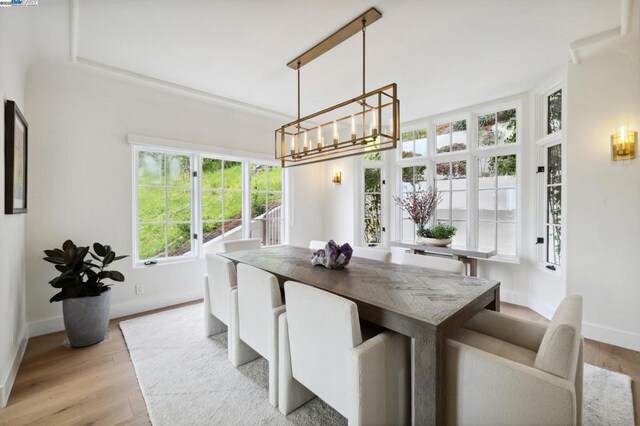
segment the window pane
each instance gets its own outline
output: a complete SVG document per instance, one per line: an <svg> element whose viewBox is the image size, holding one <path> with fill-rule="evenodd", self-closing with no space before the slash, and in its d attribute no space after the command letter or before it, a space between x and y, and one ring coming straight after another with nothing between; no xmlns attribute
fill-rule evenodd
<svg viewBox="0 0 640 426"><path fill-rule="evenodd" d="M452 162L451 165L452 187L453 190L463 190L467 188L466 162L467 161L459 161L457 162Z"/></svg>
<svg viewBox="0 0 640 426"><path fill-rule="evenodd" d="M242 215L242 192L236 191L225 191L223 195L224 207L224 220L237 219L241 219Z"/></svg>
<svg viewBox="0 0 640 426"><path fill-rule="evenodd" d="M478 216L480 220L491 221L496 221L495 201L495 190L479 190L478 205Z"/></svg>
<svg viewBox="0 0 640 426"><path fill-rule="evenodd" d="M547 125L547 133L550 134L561 130L562 102L562 90L559 90L548 96L547 103L547 110L548 114Z"/></svg>
<svg viewBox="0 0 640 426"><path fill-rule="evenodd" d="M160 153L148 152L138 152L138 185L149 185L164 186L165 166L165 154Z"/></svg>
<svg viewBox="0 0 640 426"><path fill-rule="evenodd" d="M452 208L451 216L453 220L460 220L464 221L467 217L467 195L466 191L455 191L451 193L451 210Z"/></svg>
<svg viewBox="0 0 640 426"><path fill-rule="evenodd" d="M479 180L479 188L494 188L496 184L495 177L495 157L490 157L488 158L481 158L478 160Z"/></svg>
<svg viewBox="0 0 640 426"><path fill-rule="evenodd" d="M282 203L282 192L269 192L267 200L268 202L268 209L267 218L272 219L277 219L282 217L282 213L281 209Z"/></svg>
<svg viewBox="0 0 640 426"><path fill-rule="evenodd" d="M436 126L436 143L437 153L446 152L450 152L451 134L451 123L447 123Z"/></svg>
<svg viewBox="0 0 640 426"><path fill-rule="evenodd" d="M365 194L364 211L364 237L365 243L379 243L381 236L381 194Z"/></svg>
<svg viewBox="0 0 640 426"><path fill-rule="evenodd" d="M207 190L202 192L202 220L222 220L222 191L211 191Z"/></svg>
<svg viewBox="0 0 640 426"><path fill-rule="evenodd" d="M488 248L495 248L495 237L496 227L495 223L486 223L480 222L478 229L478 243L479 247Z"/></svg>
<svg viewBox="0 0 640 426"><path fill-rule="evenodd" d="M498 187L504 188L509 187L516 187L516 155L509 155L507 156L501 156L497 157L497 165L498 183Z"/></svg>
<svg viewBox="0 0 640 426"><path fill-rule="evenodd" d="M561 168L561 145L555 145L547 148L547 184L557 184L561 183L562 179Z"/></svg>
<svg viewBox="0 0 640 426"><path fill-rule="evenodd" d="M251 194L251 208L252 212L251 215L253 219L265 213L267 209L266 207L267 199L267 194L264 192L256 192Z"/></svg>
<svg viewBox="0 0 640 426"><path fill-rule="evenodd" d="M259 190L263 191L267 190L267 182L268 166L252 164L250 168L251 172L251 188L255 190Z"/></svg>
<svg viewBox="0 0 640 426"><path fill-rule="evenodd" d="M405 132L402 132L401 139L403 142L408 141L413 141L414 137L413 131L409 131Z"/></svg>
<svg viewBox="0 0 640 426"><path fill-rule="evenodd" d="M516 253L515 247L516 237L516 229L515 224L511 223L499 223L498 226L498 254L503 255L514 256Z"/></svg>
<svg viewBox="0 0 640 426"><path fill-rule="evenodd" d="M154 224L152 225L140 225L139 230L139 256L141 260L150 259L158 257L164 257L165 251L165 225L161 224Z"/></svg>
<svg viewBox="0 0 640 426"><path fill-rule="evenodd" d="M516 211L516 189L508 189L506 190L498 190L498 221L515 221L516 217L515 211Z"/></svg>
<svg viewBox="0 0 640 426"><path fill-rule="evenodd" d="M381 190L381 173L380 169L376 168L370 169L365 169L364 176L365 174L365 193L379 193Z"/></svg>
<svg viewBox="0 0 640 426"><path fill-rule="evenodd" d="M451 189L450 178L451 167L451 163L447 162L443 163L438 163L436 166L436 187L438 191L447 191Z"/></svg>
<svg viewBox="0 0 640 426"><path fill-rule="evenodd" d="M451 206L451 192L445 192L441 194L441 199L438 204L436 212L436 216L438 220L442 220L449 221L451 218L450 210Z"/></svg>
<svg viewBox="0 0 640 426"><path fill-rule="evenodd" d="M163 187L157 188L148 188L142 187L138 189L138 212L139 222L164 222L165 218L165 202L164 204L165 191Z"/></svg>
<svg viewBox="0 0 640 426"><path fill-rule="evenodd" d="M456 227L457 229L456 233L453 238L453 245L466 246L466 237L467 231L466 222L460 221L453 221L452 225Z"/></svg>
<svg viewBox="0 0 640 426"><path fill-rule="evenodd" d="M547 226L547 262L558 265L560 265L561 245L561 226Z"/></svg>
<svg viewBox="0 0 640 426"><path fill-rule="evenodd" d="M496 118L495 114L486 114L478 117L478 146L486 146L495 145L495 141L496 137L495 133L496 131Z"/></svg>
<svg viewBox="0 0 640 426"><path fill-rule="evenodd" d="M184 224L171 224L167 225L167 245L168 257L172 257L181 256L190 252L191 250L191 228L189 222Z"/></svg>
<svg viewBox="0 0 640 426"><path fill-rule="evenodd" d="M511 110L502 111L497 113L497 125L498 143L502 144L506 143L507 144L516 142L516 109L509 109Z"/></svg>
<svg viewBox="0 0 640 426"><path fill-rule="evenodd" d="M461 151L466 149L467 143L467 127L466 120L460 120L452 124L453 129L452 138L452 151Z"/></svg>
<svg viewBox="0 0 640 426"><path fill-rule="evenodd" d="M402 158L410 158L414 156L413 147L413 140L408 140L410 141L406 141L402 142Z"/></svg>
<svg viewBox="0 0 640 426"><path fill-rule="evenodd" d="M410 219L406 219L406 218L402 220L402 240L409 241L414 241L415 235L415 226L412 220Z"/></svg>
<svg viewBox="0 0 640 426"><path fill-rule="evenodd" d="M167 155L166 163L167 167L166 173L167 183L168 186L185 187L191 187L190 157L182 155Z"/></svg>
<svg viewBox="0 0 640 426"><path fill-rule="evenodd" d="M415 131L415 156L423 156L427 155L427 129L420 129Z"/></svg>
<svg viewBox="0 0 640 426"><path fill-rule="evenodd" d="M380 161L382 157L381 152L376 152L372 153L364 154L364 160L369 161Z"/></svg>
<svg viewBox="0 0 640 426"><path fill-rule="evenodd" d="M210 241L222 235L223 226L222 222L203 222L203 242L205 243Z"/></svg>
<svg viewBox="0 0 640 426"><path fill-rule="evenodd" d="M415 191L426 191L429 187L427 168L426 166L414 166L414 173Z"/></svg>
<svg viewBox="0 0 640 426"><path fill-rule="evenodd" d="M548 208L547 217L547 223L561 225L561 186L552 186L547 188L547 204Z"/></svg>
<svg viewBox="0 0 640 426"><path fill-rule="evenodd" d="M242 189L242 164L239 162L228 161L224 161L224 189Z"/></svg>
<svg viewBox="0 0 640 426"><path fill-rule="evenodd" d="M402 188L403 192L415 191L414 190L413 182L414 176L414 167L405 167L403 168L402 169Z"/></svg>
<svg viewBox="0 0 640 426"><path fill-rule="evenodd" d="M202 177L201 177L203 189L215 189L222 188L222 160L218 160L209 158L204 158L202 161Z"/></svg>
<svg viewBox="0 0 640 426"><path fill-rule="evenodd" d="M181 221L190 222L191 218L191 190L171 189L167 189L167 221Z"/></svg>
<svg viewBox="0 0 640 426"><path fill-rule="evenodd" d="M237 218L232 220L224 222L224 239L226 240L229 238L236 239L233 237L237 236L237 240L242 238L241 230L242 226L242 218Z"/></svg>

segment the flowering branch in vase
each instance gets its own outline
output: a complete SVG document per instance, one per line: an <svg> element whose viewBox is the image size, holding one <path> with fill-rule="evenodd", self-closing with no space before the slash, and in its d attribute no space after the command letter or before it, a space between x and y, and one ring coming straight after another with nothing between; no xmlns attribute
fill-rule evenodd
<svg viewBox="0 0 640 426"><path fill-rule="evenodd" d="M418 229L418 233L424 232L425 226L433 215L442 197L442 196L435 191L430 187L425 191L413 192L404 194L400 197L395 195L393 198L396 204L406 211L409 216L416 225Z"/></svg>

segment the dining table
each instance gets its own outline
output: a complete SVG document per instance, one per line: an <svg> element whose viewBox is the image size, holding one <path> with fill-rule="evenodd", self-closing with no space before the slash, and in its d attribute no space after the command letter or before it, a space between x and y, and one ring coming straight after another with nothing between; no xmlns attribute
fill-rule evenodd
<svg viewBox="0 0 640 426"><path fill-rule="evenodd" d="M412 352L413 361L412 384L412 425L440 425L445 423L445 354L447 337L482 309L500 310L500 282L474 277L450 274L436 270L413 266L383 262L354 256L344 269L328 269L322 266L313 266L311 262L313 249L284 245L251 250L219 253L236 264L242 263L264 270L276 276L282 286L287 281L295 281L318 288L356 302L360 318L413 339Z"/></svg>

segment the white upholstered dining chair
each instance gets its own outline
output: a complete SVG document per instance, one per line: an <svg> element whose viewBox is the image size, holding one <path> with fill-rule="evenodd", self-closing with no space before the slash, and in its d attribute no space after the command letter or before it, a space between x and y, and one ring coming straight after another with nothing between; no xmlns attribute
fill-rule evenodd
<svg viewBox="0 0 640 426"><path fill-rule="evenodd" d="M391 252L387 250L369 247L353 247L353 256L375 260L383 262L390 262L391 258Z"/></svg>
<svg viewBox="0 0 640 426"><path fill-rule="evenodd" d="M261 248L261 240L257 238L252 239L247 239L224 241L223 244L223 248L225 252L231 252L245 250L252 250Z"/></svg>
<svg viewBox="0 0 640 426"><path fill-rule="evenodd" d="M315 394L348 419L350 425L407 424L410 420L410 364L409 339L393 332L382 332L367 340L363 340L357 307L352 301L306 285L290 281L285 283L285 293L287 301L287 312L280 316L279 350L280 354L279 409L285 415L312 399Z"/></svg>
<svg viewBox="0 0 640 426"><path fill-rule="evenodd" d="M309 244L309 248L316 251L320 249L324 249L327 243L327 242L319 240L311 240Z"/></svg>
<svg viewBox="0 0 640 426"><path fill-rule="evenodd" d="M454 274L464 275L466 271L466 265L461 261L443 257L424 255L418 255L406 252L401 254L400 261L401 264L421 267L429 269L433 269Z"/></svg>
<svg viewBox="0 0 640 426"><path fill-rule="evenodd" d="M445 361L446 387L446 414L447 424L494 425L498 424L521 425L527 424L562 425L580 425L582 416L583 343L581 335L582 311L582 297L573 294L562 301L548 326L524 320L487 310L481 312L466 323L447 340Z"/></svg>
<svg viewBox="0 0 640 426"><path fill-rule="evenodd" d="M204 330L206 338L228 330L228 356L233 365L241 365L257 358L258 354L240 340L237 328L231 327L232 315L231 303L237 303L237 279L236 268L233 262L214 253L206 253L206 270L204 290Z"/></svg>
<svg viewBox="0 0 640 426"><path fill-rule="evenodd" d="M232 300L232 323L231 328L238 330L240 340L268 361L269 368L269 401L273 406L278 407L278 317L286 311L283 303L277 278L273 275L260 269L244 264L238 264L237 268L238 282L238 287L236 300Z"/></svg>

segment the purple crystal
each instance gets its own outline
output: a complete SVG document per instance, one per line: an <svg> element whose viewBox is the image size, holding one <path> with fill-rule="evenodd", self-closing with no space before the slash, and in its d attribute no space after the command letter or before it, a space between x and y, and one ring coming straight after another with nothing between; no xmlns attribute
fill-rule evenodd
<svg viewBox="0 0 640 426"><path fill-rule="evenodd" d="M320 249L314 253L311 260L313 265L321 265L331 269L339 269L347 266L351 258L353 250L347 242L341 246L337 244L331 239L326 245L324 249Z"/></svg>

